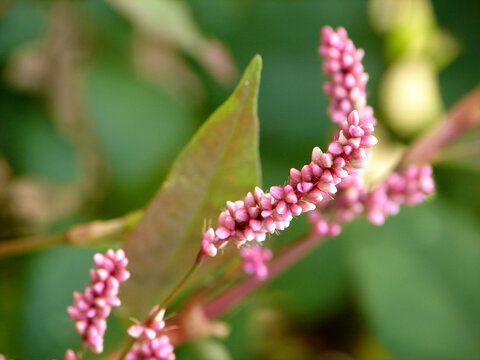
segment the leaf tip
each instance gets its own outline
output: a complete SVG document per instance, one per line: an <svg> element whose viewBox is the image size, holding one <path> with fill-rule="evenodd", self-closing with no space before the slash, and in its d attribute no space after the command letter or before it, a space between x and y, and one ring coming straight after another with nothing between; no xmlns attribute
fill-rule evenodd
<svg viewBox="0 0 480 360"><path fill-rule="evenodd" d="M254 68L258 70L261 70L263 62L261 55L257 54L256 54L251 61L249 67L252 66L250 67Z"/></svg>
<svg viewBox="0 0 480 360"><path fill-rule="evenodd" d="M262 66L262 60L261 56L257 54L252 59L248 65L238 85L236 90L237 96L240 96L242 98L247 97L252 95L256 97L258 93L258 89L260 81L260 77Z"/></svg>

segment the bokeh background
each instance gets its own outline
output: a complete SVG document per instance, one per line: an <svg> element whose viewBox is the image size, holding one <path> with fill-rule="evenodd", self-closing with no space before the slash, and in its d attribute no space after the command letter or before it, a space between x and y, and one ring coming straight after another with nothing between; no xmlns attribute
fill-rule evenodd
<svg viewBox="0 0 480 360"><path fill-rule="evenodd" d="M259 98L260 146L264 187L285 182L289 168L303 165L314 145L326 145L333 127L326 115L327 100L322 91L323 76L317 50L321 26L345 26L358 47L366 49L365 67L370 76L368 94L380 123L380 149L374 156L372 178L381 178L383 169L391 167L412 140L439 120L443 112L480 82L480 5L479 1L375 0L300 1L174 0L97 0L67 1L9 0L0 2L0 239L55 232L85 221L115 217L144 206L159 187L175 157L210 113L228 97L245 66L256 53L261 54L264 64ZM434 167L438 193L421 206L405 209L379 229L361 220L346 227L341 236L325 244L223 318L232 329L226 340L207 339L178 348L177 359L272 359L480 359L480 154L479 131L472 131L441 154ZM15 359L62 358L65 348L78 346L78 338L65 309L72 301L72 291L84 289L94 249L60 246L30 254L0 259L0 351ZM268 240L271 247L291 241L310 228L305 219L300 219L278 239ZM123 332L120 321L111 318L105 349L116 349Z"/></svg>

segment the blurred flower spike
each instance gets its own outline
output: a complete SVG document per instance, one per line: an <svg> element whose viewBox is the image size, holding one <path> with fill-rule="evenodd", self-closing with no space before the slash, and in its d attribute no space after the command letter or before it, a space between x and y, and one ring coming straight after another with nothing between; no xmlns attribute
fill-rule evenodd
<svg viewBox="0 0 480 360"><path fill-rule="evenodd" d="M120 306L121 302L118 296L120 283L125 281L129 278L130 274L126 269L128 261L122 249L116 251L109 249L105 255L98 253L93 257L98 268L90 270L90 276L91 286L86 288L84 293L74 292L74 304L67 309L69 314L75 322L75 327L77 331L83 338L83 346L88 348L95 353L101 353L103 350L103 339L107 326L106 318L109 316L112 307Z"/></svg>

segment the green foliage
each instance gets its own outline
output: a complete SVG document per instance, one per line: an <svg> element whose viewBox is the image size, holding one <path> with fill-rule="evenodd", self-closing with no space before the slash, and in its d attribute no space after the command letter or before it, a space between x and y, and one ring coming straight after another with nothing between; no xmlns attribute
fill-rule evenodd
<svg viewBox="0 0 480 360"><path fill-rule="evenodd" d="M11 3L11 7L7 13L2 18L0 24L0 61L5 61L11 51L16 47L34 39L34 38L38 36L44 24L44 19L46 11L45 3L33 1L16 1ZM1 7L6 7L5 2Z"/></svg>
<svg viewBox="0 0 480 360"><path fill-rule="evenodd" d="M8 114L16 114L15 118L8 116L4 122L4 130L6 134L4 143L9 151L9 157L15 161L16 170L19 174L39 176L60 183L65 183L73 179L76 171L74 163L74 155L71 148L68 143L57 134L49 121L50 120L41 107L35 106L18 111L17 107L22 105L19 101L10 106L6 109ZM41 153L37 149L42 149ZM56 165L52 167L52 162Z"/></svg>
<svg viewBox="0 0 480 360"><path fill-rule="evenodd" d="M178 157L160 190L148 207L143 218L134 232L126 241L124 247L130 262L129 267L133 277L125 284L122 294L127 313L137 316L146 314L151 306L162 299L182 277L194 260L200 246L201 237L205 222L216 221L219 211L227 200L241 198L256 185L260 185L260 167L258 149L258 132L257 99L260 80L261 58L257 55L251 62L231 97L217 110L210 117Z"/></svg>
<svg viewBox="0 0 480 360"><path fill-rule="evenodd" d="M158 184L159 176L166 172L170 163L192 132L192 115L189 108L165 91L139 78L128 65L121 62L112 63L112 59L105 58L91 64L88 79L87 103L95 133L111 166L110 170L113 182L109 201L115 196L115 202L126 204L112 216L122 215L124 210L143 206ZM135 194L133 200L131 194Z"/></svg>
<svg viewBox="0 0 480 360"><path fill-rule="evenodd" d="M181 350L176 352L177 358L181 358L183 360L233 360L233 358L230 354L225 345L222 341L214 339L205 339L187 345L181 348Z"/></svg>
<svg viewBox="0 0 480 360"><path fill-rule="evenodd" d="M329 240L313 251L300 262L296 264L278 278L267 288L277 300L281 301L286 312L291 316L305 323L316 323L338 309L344 301L347 290L347 272L345 266L343 247L343 238ZM315 274L314 278L306 274Z"/></svg>
<svg viewBox="0 0 480 360"><path fill-rule="evenodd" d="M409 209L402 209L402 214L388 220L384 227L374 228L369 224L359 223L349 228L349 248L352 274L368 322L379 337L397 359L478 359L480 355L480 286L478 280L480 269L480 229L467 217L437 201Z"/></svg>
<svg viewBox="0 0 480 360"><path fill-rule="evenodd" d="M220 87L203 60L206 54L189 46L219 39L242 69L254 53L261 53L266 65L262 75L259 111L261 119L261 149L264 184L277 185L285 182L289 168L303 165L314 145L322 146L330 139L332 126L325 114L327 100L322 94L321 62L316 50L321 25L345 26L356 43L366 50L365 67L370 75L368 90L370 104L374 105L380 124L385 120L376 105L379 80L387 65L383 49L394 45L374 32L367 18L367 2L350 0L297 2L287 1L190 0L169 4L184 12L202 37L170 35L171 50L201 84L199 98L180 97L162 82L137 70L138 36L146 32L128 11L120 11L111 0L70 1L81 38L82 104L106 164L107 188L97 191L100 202L57 225L59 231L67 224L120 215L144 205L158 187L173 159L203 119L227 97L229 89ZM457 157L454 165L435 168L439 201L416 209L402 209L402 213L379 229L365 223L351 224L338 239L322 246L271 284L223 318L233 329L225 344L234 359L253 359L257 349L252 349L258 304L288 313L292 334L306 339L315 352L331 335L341 339L329 347L361 360L381 359L357 354L336 327L347 326L352 342L365 342L365 330L357 326L363 321L370 326L368 333L399 359L460 358L479 357L472 339L479 339L478 245L478 227L462 217L480 216L478 174L471 170L475 155L461 158L464 167L459 170ZM23 47L43 41L51 22L50 11L55 1L9 0L0 6L0 69L3 75L0 84L0 156L9 166L8 176L1 172L0 200L12 184L25 174L64 184L78 175L76 149L58 130L45 94L25 92L8 82L7 62ZM93 250L62 248L25 256L0 260L0 352L15 360L62 358L66 346L76 348L80 340L64 308L72 302L72 290L82 291L87 284ZM478 83L480 76L478 1L458 2L432 2L438 25L453 35L459 46L458 57L439 74L440 92L447 108ZM197 231L184 244L188 252L169 251L151 258L166 277L168 269L180 277L192 261L199 244L204 219L214 221L224 201L241 198L245 190L216 201L218 205L184 231ZM265 245L274 247L293 240L309 229L301 218L279 237L273 236ZM217 351L209 342L178 349L178 360L198 359L199 349L207 353ZM106 341L107 351L119 345L125 334L111 318ZM17 225L2 217L0 230L4 237L19 236ZM287 344L268 332L264 340L286 353ZM191 24L162 28L163 21L156 30L160 33L170 30L190 33ZM153 285L160 293L171 290L171 278ZM407 40L428 35L409 31ZM270 352L256 358L279 360ZM245 187L246 192L259 181L258 177ZM349 276L355 281L355 291L349 287ZM167 80L175 86L178 73ZM350 313L348 306L358 307L358 313ZM443 42L428 43L436 50ZM152 67L163 68L161 60ZM351 296L343 307L346 294ZM190 216L187 209L181 216Z"/></svg>
<svg viewBox="0 0 480 360"><path fill-rule="evenodd" d="M88 282L88 270L93 264L93 251L68 247L53 249L31 256L23 278L26 286L22 301L24 305L21 320L22 353L14 356L27 359L42 359L54 357L62 358L66 347L77 346L78 338L72 322L66 311L66 307L73 303L72 291L82 291Z"/></svg>

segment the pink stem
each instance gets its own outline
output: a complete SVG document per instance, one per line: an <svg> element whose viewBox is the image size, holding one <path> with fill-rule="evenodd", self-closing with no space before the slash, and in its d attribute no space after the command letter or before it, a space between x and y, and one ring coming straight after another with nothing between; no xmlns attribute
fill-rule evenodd
<svg viewBox="0 0 480 360"><path fill-rule="evenodd" d="M405 154L399 166L400 170L412 164L430 162L435 158L442 149L470 129L480 125L480 85L457 102L447 115L444 121L435 126L432 130L427 132L412 144ZM269 264L269 278L263 282L254 277L250 277L236 285L215 299L207 303L204 308L206 316L213 318L220 316L260 287L280 274L306 255L316 246L322 243L327 238L322 238L311 232L301 240L286 248Z"/></svg>
<svg viewBox="0 0 480 360"><path fill-rule="evenodd" d="M403 170L407 165L423 163L431 163L440 152L445 147L464 133L473 128L480 125L480 86L477 87L456 103L446 116L445 120L435 125L433 129L427 131L415 141L409 148L405 154L399 166Z"/></svg>
<svg viewBox="0 0 480 360"><path fill-rule="evenodd" d="M214 318L220 316L262 286L282 273L307 254L315 247L323 242L327 238L318 236L313 231L300 240L281 251L269 265L269 274L267 279L263 281L253 276L249 277L215 299L205 305L204 309L206 317Z"/></svg>

